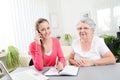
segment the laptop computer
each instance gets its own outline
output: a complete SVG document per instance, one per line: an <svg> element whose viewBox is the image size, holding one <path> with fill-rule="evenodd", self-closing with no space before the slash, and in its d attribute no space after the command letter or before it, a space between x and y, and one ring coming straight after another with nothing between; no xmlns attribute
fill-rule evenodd
<svg viewBox="0 0 120 80"><path fill-rule="evenodd" d="M18 72L13 73L9 73L8 71L2 62L0 60L0 68L3 75L1 79L0 77L0 80L48 80L48 77L47 77L40 73L32 69L30 69Z"/></svg>

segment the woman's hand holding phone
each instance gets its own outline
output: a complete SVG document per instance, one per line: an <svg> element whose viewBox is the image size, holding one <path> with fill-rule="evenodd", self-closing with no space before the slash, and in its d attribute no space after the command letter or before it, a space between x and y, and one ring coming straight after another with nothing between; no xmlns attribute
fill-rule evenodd
<svg viewBox="0 0 120 80"><path fill-rule="evenodd" d="M39 33L35 35L34 39L36 43L41 44L42 35Z"/></svg>

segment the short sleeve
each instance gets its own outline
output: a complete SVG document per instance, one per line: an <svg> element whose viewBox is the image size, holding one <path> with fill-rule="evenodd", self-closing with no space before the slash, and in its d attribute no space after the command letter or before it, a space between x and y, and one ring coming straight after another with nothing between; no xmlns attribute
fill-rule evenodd
<svg viewBox="0 0 120 80"><path fill-rule="evenodd" d="M106 52L111 51L109 49L102 38L100 38L99 43L99 45L98 50L101 55L104 55Z"/></svg>
<svg viewBox="0 0 120 80"><path fill-rule="evenodd" d="M80 39L77 39L73 41L72 44L72 51L76 53L79 53L81 49L80 46Z"/></svg>

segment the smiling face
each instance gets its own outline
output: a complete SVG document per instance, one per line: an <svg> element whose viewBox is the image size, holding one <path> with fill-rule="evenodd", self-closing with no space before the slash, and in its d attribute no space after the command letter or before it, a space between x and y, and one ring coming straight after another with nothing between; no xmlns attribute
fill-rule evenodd
<svg viewBox="0 0 120 80"><path fill-rule="evenodd" d="M38 29L44 40L45 39L50 38L51 31L49 25L50 24L46 21L44 21L38 25Z"/></svg>
<svg viewBox="0 0 120 80"><path fill-rule="evenodd" d="M89 39L87 38L92 37L93 33L93 29L86 23L83 23L81 22L78 26L78 28L77 26L78 33L81 39Z"/></svg>

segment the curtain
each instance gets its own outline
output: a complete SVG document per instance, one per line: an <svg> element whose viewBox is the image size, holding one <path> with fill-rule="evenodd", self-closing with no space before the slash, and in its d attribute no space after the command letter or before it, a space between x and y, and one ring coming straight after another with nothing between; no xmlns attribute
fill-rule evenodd
<svg viewBox="0 0 120 80"><path fill-rule="evenodd" d="M6 0L4 1L4 0L2 1L0 1L0 4L2 4L4 5L1 6L3 10L2 11L4 12L3 15L1 15L3 19L0 19L2 22L3 20L3 24L0 24L0 25L3 30L0 30L0 38L4 38L3 41L0 41L0 48L7 48L7 46L12 45L13 45L18 48L20 52L23 52L28 51L29 45L34 39L33 39L35 34L35 30L34 25L36 20L39 18L43 17L48 19L49 18L47 5L46 0ZM3 3L3 2L3 1L5 2ZM4 10L5 8L5 12ZM6 16L7 14L7 18ZM1 37L2 36L4 37Z"/></svg>

